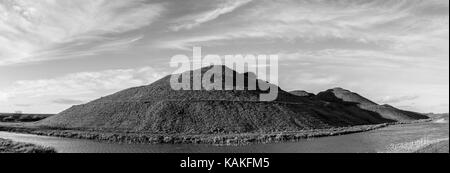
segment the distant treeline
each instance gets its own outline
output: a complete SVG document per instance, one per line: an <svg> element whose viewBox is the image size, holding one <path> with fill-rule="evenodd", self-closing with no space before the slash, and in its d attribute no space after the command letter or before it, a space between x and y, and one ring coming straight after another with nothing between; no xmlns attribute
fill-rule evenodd
<svg viewBox="0 0 450 173"><path fill-rule="evenodd" d="M13 113L0 113L0 122L33 122L38 121L54 115L52 114L31 114Z"/></svg>

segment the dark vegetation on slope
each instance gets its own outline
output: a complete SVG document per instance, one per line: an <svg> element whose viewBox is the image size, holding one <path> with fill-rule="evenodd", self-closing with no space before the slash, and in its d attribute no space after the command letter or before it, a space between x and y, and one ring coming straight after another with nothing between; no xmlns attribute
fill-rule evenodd
<svg viewBox="0 0 450 173"><path fill-rule="evenodd" d="M359 95L359 94L340 88L336 88L323 92L319 93L315 98L322 100L335 103L339 103L349 105L355 105L364 110L376 113L383 117L383 118L392 120L397 121L411 121L423 119L428 119L429 117L423 114L402 110L389 105L380 105Z"/></svg>
<svg viewBox="0 0 450 173"><path fill-rule="evenodd" d="M219 80L224 81L231 78L235 80L237 75L245 77L245 90L237 90L237 85L229 86L235 90L225 91L208 91L204 89L197 91L176 91L171 89L170 82L170 75L150 85L132 88L107 96L83 105L74 106L57 115L34 124L40 127L71 129L81 129L103 131L111 130L124 132L129 131L156 134L216 134L270 132L293 131L347 127L351 126L390 123L397 119L381 115L374 109L362 109L356 104L345 101L321 99L309 97L302 97L291 94L277 87L279 91L279 96L277 100L270 102L259 102L259 95L266 92L259 90L248 90L248 81L257 78L253 73L240 74L222 66L215 66L201 69L201 75L212 68L219 68L223 71L231 72L232 76L223 75L216 79L211 79L211 81Z"/></svg>

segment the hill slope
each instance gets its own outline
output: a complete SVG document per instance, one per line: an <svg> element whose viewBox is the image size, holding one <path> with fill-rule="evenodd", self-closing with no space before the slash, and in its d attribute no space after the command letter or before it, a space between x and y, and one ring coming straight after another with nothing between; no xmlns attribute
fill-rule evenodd
<svg viewBox="0 0 450 173"><path fill-rule="evenodd" d="M304 97L311 97L315 96L315 95L306 91L302 90L298 90L294 91L291 91L290 93L297 96Z"/></svg>
<svg viewBox="0 0 450 173"><path fill-rule="evenodd" d="M295 131L309 129L313 129L384 123L393 121L386 119L375 113L361 109L354 105L346 105L339 103L332 103L316 99L296 96L280 89L278 100L270 102L259 102L259 94L265 92L258 90L252 91L247 88L248 80L256 76L248 73L242 74L233 71L234 75L245 76L246 88L242 90L236 90L236 86L233 85L234 90L226 91L209 91L205 90L195 91L172 90L170 86L170 75L150 85L132 88L98 99L83 105L75 106L36 124L40 126L63 128L87 129L144 132L162 134L184 133L191 134L236 133L269 131ZM213 67L200 69L202 75ZM222 75L220 79L224 80L233 76ZM225 71L230 71L225 67L218 67Z"/></svg>
<svg viewBox="0 0 450 173"><path fill-rule="evenodd" d="M331 102L340 103L353 104L357 105L361 109L369 111L374 112L380 115L384 118L397 121L409 121L421 119L426 119L430 118L425 115L413 112L398 109L392 106L388 105L380 105L366 98L365 98L358 94L341 88L336 88L323 92L319 93L317 96L318 99L327 101Z"/></svg>

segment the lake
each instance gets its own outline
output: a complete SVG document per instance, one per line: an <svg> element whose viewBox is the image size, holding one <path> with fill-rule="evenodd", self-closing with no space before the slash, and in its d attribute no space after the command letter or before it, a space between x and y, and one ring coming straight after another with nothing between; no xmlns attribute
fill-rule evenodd
<svg viewBox="0 0 450 173"><path fill-rule="evenodd" d="M255 144L243 146L225 146L203 145L169 145L165 144L161 145L135 144L121 144L84 140L32 135L4 132L0 132L0 138L12 140L18 142L32 143L38 145L52 147L61 153L365 153L384 152L393 144L397 144L408 143L420 140L425 140L429 141L447 139L449 138L449 126L448 122L431 122L427 123L403 125L392 126L374 131L340 136L318 138L314 139L306 139L302 141L272 144Z"/></svg>

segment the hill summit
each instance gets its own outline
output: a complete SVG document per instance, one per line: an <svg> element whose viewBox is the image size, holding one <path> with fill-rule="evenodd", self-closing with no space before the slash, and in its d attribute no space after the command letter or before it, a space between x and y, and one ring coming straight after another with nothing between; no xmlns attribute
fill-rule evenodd
<svg viewBox="0 0 450 173"><path fill-rule="evenodd" d="M173 90L170 83L172 76L167 76L149 85L131 88L116 93L90 102L86 104L74 106L56 115L37 123L38 126L73 129L81 129L135 132L144 132L158 134L203 134L290 131L344 127L356 125L379 124L393 121L374 112L362 109L356 105L335 101L331 102L311 97L302 97L291 94L275 86L278 90L278 97L275 101L259 101L260 94L266 92L259 90L248 90L248 80L257 77L251 73L239 73L224 66L212 66L199 69L203 77L211 68L222 68L224 75L210 80L224 80L238 76L244 76L246 82L244 90L238 90L234 84L231 90L207 90L203 88L199 90ZM227 76L226 70L231 70L234 76ZM193 70L185 73L195 74Z"/></svg>

